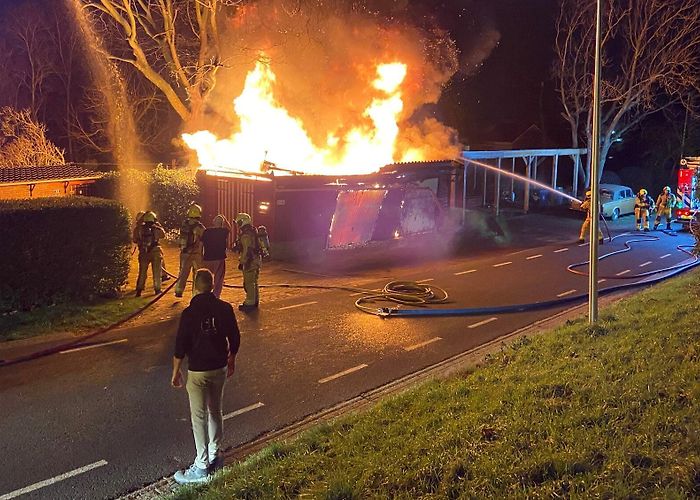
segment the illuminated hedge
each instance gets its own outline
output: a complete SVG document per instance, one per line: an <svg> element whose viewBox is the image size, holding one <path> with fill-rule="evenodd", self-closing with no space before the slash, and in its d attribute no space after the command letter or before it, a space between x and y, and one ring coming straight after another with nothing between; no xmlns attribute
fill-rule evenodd
<svg viewBox="0 0 700 500"><path fill-rule="evenodd" d="M128 212L116 201L76 196L71 197L0 201L0 311L4 312L75 299L88 299L98 296L112 296L126 281L129 268L130 236Z"/></svg>

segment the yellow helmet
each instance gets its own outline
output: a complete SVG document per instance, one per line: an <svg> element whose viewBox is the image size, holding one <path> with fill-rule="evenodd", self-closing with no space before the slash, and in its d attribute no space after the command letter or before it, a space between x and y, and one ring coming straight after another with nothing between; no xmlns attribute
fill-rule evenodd
<svg viewBox="0 0 700 500"><path fill-rule="evenodd" d="M152 222L152 223L156 222L157 216L156 218L156 214L152 211L149 211L144 214L142 218L143 222Z"/></svg>
<svg viewBox="0 0 700 500"><path fill-rule="evenodd" d="M252 223L252 219L250 215L246 213L238 213L235 218L235 221L237 225L241 227Z"/></svg>
<svg viewBox="0 0 700 500"><path fill-rule="evenodd" d="M201 218L202 214L202 207L196 203L192 203L189 207L187 213L187 217L192 218Z"/></svg>
<svg viewBox="0 0 700 500"><path fill-rule="evenodd" d="M671 193L671 189L670 186L665 186L663 189L664 193L665 192Z"/></svg>
<svg viewBox="0 0 700 500"><path fill-rule="evenodd" d="M592 192L591 190L587 190L585 194L586 197L589 198L592 196Z"/></svg>
<svg viewBox="0 0 700 500"><path fill-rule="evenodd" d="M644 196L648 194L647 190L643 188L641 190L640 188L639 194L640 196Z"/></svg>

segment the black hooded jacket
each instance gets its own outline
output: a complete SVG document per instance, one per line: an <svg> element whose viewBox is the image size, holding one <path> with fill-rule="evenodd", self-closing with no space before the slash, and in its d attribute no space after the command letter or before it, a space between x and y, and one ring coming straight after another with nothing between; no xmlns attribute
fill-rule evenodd
<svg viewBox="0 0 700 500"><path fill-rule="evenodd" d="M206 371L219 369L227 366L227 360L229 353L235 355L238 351L240 343L240 333L232 306L228 303L215 297L212 292L195 295L192 299L189 306L182 311L176 339L175 357L181 359L187 356L188 360L188 370L193 371Z"/></svg>

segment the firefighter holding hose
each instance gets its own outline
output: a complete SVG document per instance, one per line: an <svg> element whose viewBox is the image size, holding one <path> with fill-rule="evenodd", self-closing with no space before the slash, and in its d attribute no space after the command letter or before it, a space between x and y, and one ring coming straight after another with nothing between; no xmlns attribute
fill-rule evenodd
<svg viewBox="0 0 700 500"><path fill-rule="evenodd" d="M657 213L653 229L656 230L661 222L662 216L666 218L666 230L671 230L672 209L675 208L677 200L675 194L672 193L670 186L665 186L662 191L662 193L658 196L656 201Z"/></svg>
<svg viewBox="0 0 700 500"><path fill-rule="evenodd" d="M155 293L159 294L161 290L162 263L163 257L162 250L159 243L161 239L165 237L165 232L157 220L156 213L149 211L144 213L137 218L137 225L134 230L133 235L133 240L136 244L138 249L138 259L139 269L136 287L136 297L141 296L147 277L148 267L151 266Z"/></svg>
<svg viewBox="0 0 700 500"><path fill-rule="evenodd" d="M589 232L591 221L591 203L592 191L588 190L586 193L585 199L581 204L579 209L582 211L586 211L586 217L581 227L578 243L584 243L586 235L590 233ZM603 242L603 235L602 231L598 228L598 233L599 243L602 244ZM602 210L599 212L602 213Z"/></svg>
<svg viewBox="0 0 700 500"><path fill-rule="evenodd" d="M238 213L235 218L235 222L238 228L238 237L233 249L239 253L239 262L238 269L242 272L243 278L243 286L246 294L245 299L239 306L239 310L245 311L257 308L259 304L259 290L258 281L262 258L257 231L252 222L251 216L246 213Z"/></svg>
<svg viewBox="0 0 700 500"><path fill-rule="evenodd" d="M647 189L641 188L635 200L635 206L636 228L638 231L643 229L645 232L649 232L649 214L654 208L654 201L648 194Z"/></svg>

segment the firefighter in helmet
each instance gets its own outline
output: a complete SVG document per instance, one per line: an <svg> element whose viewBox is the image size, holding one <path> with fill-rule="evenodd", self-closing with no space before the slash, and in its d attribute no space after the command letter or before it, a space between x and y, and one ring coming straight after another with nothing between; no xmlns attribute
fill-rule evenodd
<svg viewBox="0 0 700 500"><path fill-rule="evenodd" d="M202 212L201 206L193 202L188 208L187 215L180 229L179 239L180 253L180 269L178 278L175 288L175 297L182 297L191 271L193 278L198 269L202 267L203 253L202 237L205 227L201 222Z"/></svg>
<svg viewBox="0 0 700 500"><path fill-rule="evenodd" d="M649 214L654 208L654 201L648 194L646 189L642 188L639 191L635 201L636 230L640 230L649 231Z"/></svg>
<svg viewBox="0 0 700 500"><path fill-rule="evenodd" d="M658 196L656 201L657 213L653 229L657 229L661 222L662 216L666 217L666 229L671 230L672 209L675 208L677 200L676 196L671 192L671 188L669 186L665 186L662 191L662 193Z"/></svg>
<svg viewBox="0 0 700 500"><path fill-rule="evenodd" d="M259 247L257 231L253 225L252 220L250 215L246 213L238 213L234 219L238 228L238 237L233 249L239 253L239 262L238 269L242 271L243 279L243 285L246 296L244 301L238 308L243 311L257 308L259 304L259 292L258 281L261 264L261 252Z"/></svg>
<svg viewBox="0 0 700 500"><path fill-rule="evenodd" d="M136 287L136 296L139 297L144 289L149 265L151 266L154 288L156 294L161 293L161 277L163 254L159 243L161 239L165 237L165 232L157 220L156 214L152 211L148 211L137 217L137 225L134 230L133 235L133 240L136 244L138 248L138 259L139 269Z"/></svg>
<svg viewBox="0 0 700 500"><path fill-rule="evenodd" d="M581 227L580 234L578 242L581 243L585 242L585 237L589 232L591 221L591 203L592 191L588 190L584 200L581 204L579 209L582 211L586 211L586 217ZM598 228L598 233L599 243L603 244L603 235L602 231Z"/></svg>

